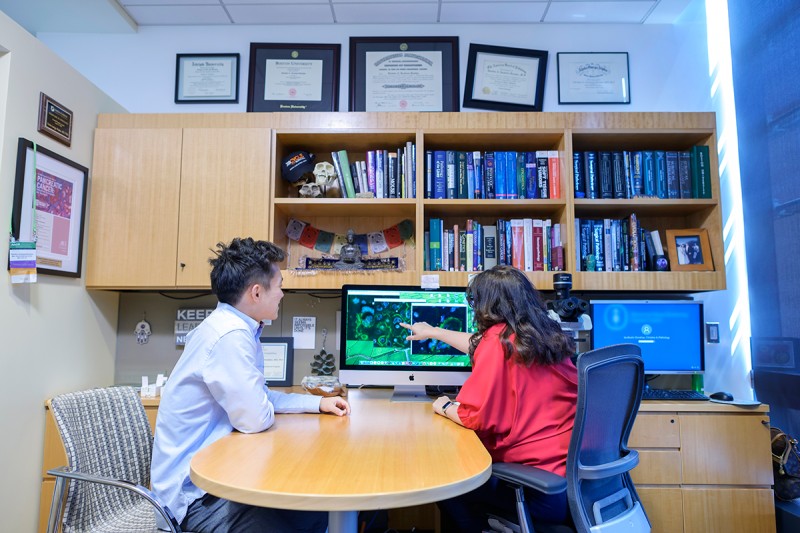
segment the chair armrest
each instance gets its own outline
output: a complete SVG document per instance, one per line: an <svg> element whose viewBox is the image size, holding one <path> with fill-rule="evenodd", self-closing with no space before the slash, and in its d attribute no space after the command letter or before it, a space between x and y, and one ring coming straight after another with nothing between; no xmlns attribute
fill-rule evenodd
<svg viewBox="0 0 800 533"><path fill-rule="evenodd" d="M587 466L583 465L579 465L578 472L579 479L601 479L628 472L638 465L639 461L638 451L634 450L629 450L626 456L612 462L600 465Z"/></svg>
<svg viewBox="0 0 800 533"><path fill-rule="evenodd" d="M162 517L172 533L181 533L181 529L175 518L170 511L159 499L153 492L146 488L130 481L83 473L67 466L64 466L46 471L50 475L73 480L100 484L117 487L128 490L137 494L152 504Z"/></svg>
<svg viewBox="0 0 800 533"><path fill-rule="evenodd" d="M559 494L565 492L567 488L567 482L566 478L550 472L532 466L513 463L494 463L492 466L492 475L502 480L531 488L537 491L548 495Z"/></svg>

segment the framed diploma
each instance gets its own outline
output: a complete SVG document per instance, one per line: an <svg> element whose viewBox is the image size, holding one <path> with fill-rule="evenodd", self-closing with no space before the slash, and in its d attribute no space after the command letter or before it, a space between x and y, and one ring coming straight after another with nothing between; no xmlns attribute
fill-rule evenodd
<svg viewBox="0 0 800 533"><path fill-rule="evenodd" d="M264 374L265 380L268 386L293 386L293 337L261 337L259 340L262 348L264 367Z"/></svg>
<svg viewBox="0 0 800 533"><path fill-rule="evenodd" d="M340 44L251 43L250 54L247 111L264 112L292 111L297 112L323 112L338 111L339 88Z"/></svg>
<svg viewBox="0 0 800 533"><path fill-rule="evenodd" d="M196 103L238 103L239 97L239 74L240 54L236 53L228 54L177 54L176 61L175 103L179 104Z"/></svg>
<svg viewBox="0 0 800 533"><path fill-rule="evenodd" d="M559 104L627 104L631 102L630 95L629 62L627 52L588 52L584 53L566 52L557 53Z"/></svg>
<svg viewBox="0 0 800 533"><path fill-rule="evenodd" d="M350 111L459 111L459 50L458 37L350 37L350 84L349 97Z"/></svg>
<svg viewBox="0 0 800 533"><path fill-rule="evenodd" d="M81 263L87 189L88 169L56 153L39 146L27 139L19 138L18 145L16 175L11 218L11 235L14 241L35 242L36 258L36 267L39 273L79 278L81 274Z"/></svg>
<svg viewBox="0 0 800 533"><path fill-rule="evenodd" d="M467 107L501 111L542 111L545 80L548 55L546 51L474 44L470 44L463 106Z"/></svg>

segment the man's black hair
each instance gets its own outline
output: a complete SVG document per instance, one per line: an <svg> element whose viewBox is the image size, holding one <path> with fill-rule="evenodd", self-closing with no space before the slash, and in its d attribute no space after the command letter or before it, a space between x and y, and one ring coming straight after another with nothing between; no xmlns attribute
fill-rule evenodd
<svg viewBox="0 0 800 533"><path fill-rule="evenodd" d="M273 266L285 259L285 252L274 244L266 241L257 241L249 237L247 238L235 238L227 245L221 242L217 244L216 256L208 260L212 266L210 278L212 291L217 297L220 302L234 305L239 302L246 289L256 282L268 287L272 277L275 273Z"/></svg>

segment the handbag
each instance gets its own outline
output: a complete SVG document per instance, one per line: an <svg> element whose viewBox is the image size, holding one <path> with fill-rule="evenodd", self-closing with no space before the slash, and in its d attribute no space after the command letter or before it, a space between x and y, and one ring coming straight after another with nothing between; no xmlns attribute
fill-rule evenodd
<svg viewBox="0 0 800 533"><path fill-rule="evenodd" d="M774 479L774 491L777 498L783 501L789 501L800 497L800 455L798 451L798 441L785 433L777 427L770 428L771 436L771 445Z"/></svg>

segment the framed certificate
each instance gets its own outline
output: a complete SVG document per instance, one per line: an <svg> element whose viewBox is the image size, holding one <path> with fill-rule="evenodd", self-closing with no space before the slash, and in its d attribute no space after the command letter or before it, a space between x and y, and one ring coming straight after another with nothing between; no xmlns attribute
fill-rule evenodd
<svg viewBox="0 0 800 533"><path fill-rule="evenodd" d="M339 87L340 44L251 43L249 71L247 111L266 112L286 111L303 112L323 112L338 111Z"/></svg>
<svg viewBox="0 0 800 533"><path fill-rule="evenodd" d="M175 103L179 104L196 103L238 103L239 87L238 88L240 56L237 52L228 54L177 54L176 63Z"/></svg>
<svg viewBox="0 0 800 533"><path fill-rule="evenodd" d="M350 37L350 88L349 95L351 111L459 111L459 72L458 37Z"/></svg>
<svg viewBox="0 0 800 533"><path fill-rule="evenodd" d="M542 111L548 51L470 44L463 106L467 107L503 111Z"/></svg>
<svg viewBox="0 0 800 533"><path fill-rule="evenodd" d="M88 169L27 139L19 138L18 145L16 175L11 218L11 236L14 241L36 242L36 266L39 273L79 278L81 274L82 249L87 191Z"/></svg>
<svg viewBox="0 0 800 533"><path fill-rule="evenodd" d="M629 65L628 52L588 52L584 53L564 52L557 53L559 104L627 104L631 103L630 94Z"/></svg>
<svg viewBox="0 0 800 533"><path fill-rule="evenodd" d="M264 374L266 383L270 386L293 386L293 337L262 337L259 339L262 348L264 365Z"/></svg>

